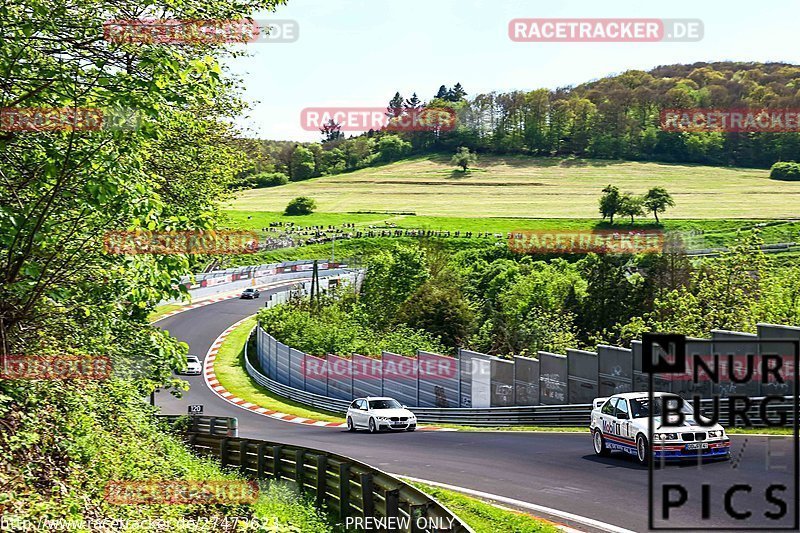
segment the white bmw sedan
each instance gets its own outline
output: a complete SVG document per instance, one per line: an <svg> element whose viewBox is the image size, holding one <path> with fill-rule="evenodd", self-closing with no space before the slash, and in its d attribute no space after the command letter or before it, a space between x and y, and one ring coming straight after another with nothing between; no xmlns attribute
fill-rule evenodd
<svg viewBox="0 0 800 533"><path fill-rule="evenodd" d="M678 425L672 424L662 425L662 397L679 399L676 395L660 392L655 393L655 405L651 406L648 394L644 392L618 394L607 398L594 398L590 426L595 454L603 456L614 450L619 450L634 456L642 464L647 464L650 458L649 449L654 459L675 460L697 458L698 456L725 459L730 458L730 441L723 427L718 424L707 426L698 424L695 418L695 414L689 404L684 403L682 410L682 422ZM648 443L649 424L655 423L653 430L654 441L650 447Z"/></svg>
<svg viewBox="0 0 800 533"><path fill-rule="evenodd" d="M388 397L367 397L354 400L349 407L347 413L347 427L350 432L359 429L366 429L373 433L386 429L396 431L415 431L417 423L415 415L395 399Z"/></svg>

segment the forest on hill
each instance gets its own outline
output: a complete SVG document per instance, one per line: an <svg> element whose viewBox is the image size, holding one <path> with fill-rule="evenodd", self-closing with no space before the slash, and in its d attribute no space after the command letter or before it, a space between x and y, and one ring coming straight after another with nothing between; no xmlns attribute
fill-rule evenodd
<svg viewBox="0 0 800 533"><path fill-rule="evenodd" d="M660 66L648 71L632 70L572 87L469 95L459 83L449 87L442 85L426 102L416 95L395 94L387 104L387 111L395 114L398 107L413 113L414 109L447 107L457 112L456 128L408 132L370 131L350 138L334 123L322 130L320 143L295 143L284 141L236 140L254 162L240 177L256 185L251 177L260 173L279 173L294 181L352 170L421 153L451 152L463 146L480 153L600 158L707 164L711 165L768 168L775 162L795 160L800 149L800 133L705 132L665 131L661 128L661 110L680 108L753 109L800 109L800 66L783 63L715 62ZM280 177L262 185L280 185Z"/></svg>

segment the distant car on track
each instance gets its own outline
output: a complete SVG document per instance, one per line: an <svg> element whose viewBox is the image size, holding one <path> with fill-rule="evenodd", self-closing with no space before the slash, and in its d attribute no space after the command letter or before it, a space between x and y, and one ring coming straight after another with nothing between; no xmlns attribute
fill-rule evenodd
<svg viewBox="0 0 800 533"><path fill-rule="evenodd" d="M593 400L590 426L595 454L606 457L611 450L619 450L634 456L640 464L647 464L650 458L648 452L648 424L651 419L657 424L653 429L654 442L652 448L652 459L695 459L699 456L726 459L730 457L730 441L723 427L718 424L710 427L698 425L689 402L684 402L682 410L685 418L682 426L661 426L661 397L665 396L678 398L673 394L659 392L654 394L656 401L653 407L647 393L637 392L619 394L605 398L597 398Z"/></svg>
<svg viewBox="0 0 800 533"><path fill-rule="evenodd" d="M415 415L395 399L388 397L367 397L354 400L349 407L347 413L347 427L350 432L359 429L368 429L372 434L385 429L396 431L415 431L417 423Z"/></svg>
<svg viewBox="0 0 800 533"><path fill-rule="evenodd" d="M201 375L202 366L200 360L197 356L193 355L187 355L187 366L178 374L187 375Z"/></svg>
<svg viewBox="0 0 800 533"><path fill-rule="evenodd" d="M261 293L257 290L259 289L252 288L247 288L240 294L240 299L250 299L259 298Z"/></svg>

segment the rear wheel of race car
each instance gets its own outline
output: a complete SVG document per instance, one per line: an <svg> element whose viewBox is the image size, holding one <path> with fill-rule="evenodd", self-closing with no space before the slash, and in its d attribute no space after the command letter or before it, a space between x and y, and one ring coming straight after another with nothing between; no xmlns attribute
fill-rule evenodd
<svg viewBox="0 0 800 533"><path fill-rule="evenodd" d="M599 429L594 431L593 438L594 452L599 456L609 456L610 450L606 447L603 435Z"/></svg>
<svg viewBox="0 0 800 533"><path fill-rule="evenodd" d="M346 421L347 423L347 427L348 431L352 432L356 431L356 429L353 422L351 417L347 417Z"/></svg>
<svg viewBox="0 0 800 533"><path fill-rule="evenodd" d="M638 434L636 441L636 452L637 461L642 465L647 465L649 461L649 449L646 438L643 434Z"/></svg>

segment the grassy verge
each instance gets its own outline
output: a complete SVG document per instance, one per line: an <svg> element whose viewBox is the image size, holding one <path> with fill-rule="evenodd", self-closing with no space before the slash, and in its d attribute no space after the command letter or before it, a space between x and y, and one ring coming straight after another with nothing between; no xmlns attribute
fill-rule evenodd
<svg viewBox="0 0 800 533"><path fill-rule="evenodd" d="M333 413L311 409L301 404L283 398L272 393L258 384L247 374L244 364L244 347L248 339L249 333L256 324L256 317L251 317L240 324L225 340L221 346L216 358L214 368L218 379L221 385L234 395L247 401L265 408L300 417L330 422L344 423L344 418Z"/></svg>
<svg viewBox="0 0 800 533"><path fill-rule="evenodd" d="M152 323L156 322L166 314L184 307L185 304L167 304L156 307L156 308L153 312L148 315L148 321Z"/></svg>
<svg viewBox="0 0 800 533"><path fill-rule="evenodd" d="M444 505L464 521L478 533L494 533L500 531L512 531L516 533L530 533L535 532L556 533L561 530L551 523L521 512L493 505L484 501L452 491L416 482L409 483L424 491Z"/></svg>
<svg viewBox="0 0 800 533"><path fill-rule="evenodd" d="M253 516L258 519L260 523L258 528L253 528L254 531L306 531L338 533L346 530L338 524L332 516L328 516L324 511L315 507L313 499L299 494L295 484L283 481L269 480L259 482L259 499L253 506Z"/></svg>

